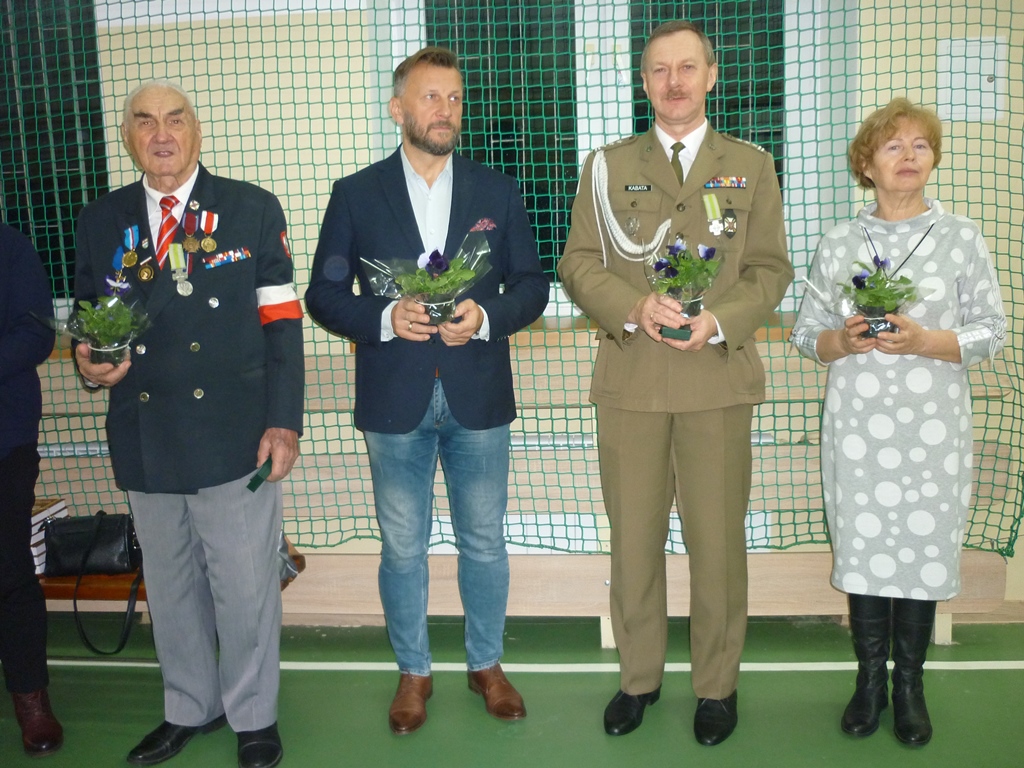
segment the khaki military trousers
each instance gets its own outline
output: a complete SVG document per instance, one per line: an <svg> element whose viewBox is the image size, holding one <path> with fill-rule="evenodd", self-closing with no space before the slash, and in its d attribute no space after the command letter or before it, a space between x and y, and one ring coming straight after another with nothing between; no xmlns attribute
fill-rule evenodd
<svg viewBox="0 0 1024 768"><path fill-rule="evenodd" d="M750 494L752 406L744 404L721 409L684 413L645 413L598 405L598 441L603 494L611 526L611 614L614 636L620 653L621 690L637 696L660 687L664 670L667 635L665 549L673 497L678 503L690 569L690 636L693 691L700 697L723 699L736 689L747 618L747 583L745 519Z"/></svg>

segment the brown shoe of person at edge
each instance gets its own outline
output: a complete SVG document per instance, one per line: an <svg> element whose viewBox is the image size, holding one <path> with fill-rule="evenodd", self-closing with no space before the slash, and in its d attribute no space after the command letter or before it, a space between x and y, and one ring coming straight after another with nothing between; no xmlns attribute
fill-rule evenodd
<svg viewBox="0 0 1024 768"><path fill-rule="evenodd" d="M46 687L31 693L12 693L16 718L22 733L22 741L25 752L34 757L50 755L58 751L63 744L63 728L52 712Z"/></svg>

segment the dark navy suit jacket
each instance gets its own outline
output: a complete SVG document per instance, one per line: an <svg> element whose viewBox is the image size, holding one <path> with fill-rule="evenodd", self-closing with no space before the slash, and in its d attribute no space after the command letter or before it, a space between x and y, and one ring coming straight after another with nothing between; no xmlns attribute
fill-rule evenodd
<svg viewBox="0 0 1024 768"><path fill-rule="evenodd" d="M412 431L422 420L433 392L435 376L440 376L452 416L467 429L486 429L510 423L516 416L508 337L537 319L546 305L550 286L540 267L536 244L516 181L457 154L453 155L453 194L445 255L451 259L472 227L486 217L497 226L487 233L492 268L460 299L473 298L489 315L490 340L471 340L463 346L449 347L436 334L427 342L413 342L398 338L381 342L381 315L391 299L372 295L361 259L416 259L424 250L409 197L399 149L391 156L335 183L324 218L305 299L310 316L326 329L356 341L356 377L355 426L361 430L398 434ZM354 281L359 280L360 295L353 293Z"/></svg>
<svg viewBox="0 0 1024 768"><path fill-rule="evenodd" d="M274 426L302 433L304 374L301 308L296 298L275 316L266 312L259 291L294 293L292 261L285 245L285 219L279 201L269 192L248 183L214 176L201 166L186 210L218 212L215 253L197 252L189 279L195 291L186 297L177 294L169 263L149 282L139 280L139 265L154 254L155 238L149 229L145 192L141 180L103 196L82 209L76 235L76 299L94 300L104 292L115 252L123 243L125 228L139 226L139 264L122 272L133 288L127 298L142 301L153 324L131 347L132 365L125 377L110 389L107 433L115 477L121 489L151 493L190 493L232 481L254 472L259 442L266 429ZM202 258L246 248L249 257L206 269ZM174 241L184 240L183 226L179 225Z"/></svg>

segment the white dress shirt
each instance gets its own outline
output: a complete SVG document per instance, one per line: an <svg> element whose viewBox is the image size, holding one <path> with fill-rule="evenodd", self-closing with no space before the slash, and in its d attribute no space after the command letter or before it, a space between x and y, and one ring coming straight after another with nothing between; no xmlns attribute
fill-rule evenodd
<svg viewBox="0 0 1024 768"><path fill-rule="evenodd" d="M659 125L655 124L655 132L658 139L665 151L670 162L673 152L672 145L680 140L684 145L684 149L680 152L679 157L684 179L685 180L694 161L706 134L708 123L706 118L698 128L678 140L668 135Z"/></svg>
<svg viewBox="0 0 1024 768"><path fill-rule="evenodd" d="M170 193L164 193L156 190L149 185L148 178L144 175L142 183L146 194L147 209L150 231L153 240L152 245L154 252L157 246L156 239L159 235L160 226L162 218L162 210L160 206L161 199L172 194L178 201L171 211L180 228L186 205L198 176L199 168L198 163L193 172L182 186Z"/></svg>
<svg viewBox="0 0 1024 768"><path fill-rule="evenodd" d="M400 151L407 189L421 240L428 254L436 250L443 253L445 249L450 220L453 186L453 162L451 154L433 185L429 185L413 168L405 153L404 143ZM383 311L381 321L381 340L385 342L396 337L391 320L392 310L398 302L393 300ZM481 308L483 315L483 324L473 338L489 340L489 323L486 312Z"/></svg>

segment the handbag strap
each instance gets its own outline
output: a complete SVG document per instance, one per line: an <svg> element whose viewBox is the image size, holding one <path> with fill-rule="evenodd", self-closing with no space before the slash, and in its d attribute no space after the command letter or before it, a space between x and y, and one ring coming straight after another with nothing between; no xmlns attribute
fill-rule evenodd
<svg viewBox="0 0 1024 768"><path fill-rule="evenodd" d="M137 594L143 578L142 568L140 567L130 589L125 615L117 646L112 650L103 650L95 646L89 639L86 633L79 614L78 603L78 596L80 587L89 558L94 548L100 531L101 519L106 513L102 509L95 514L95 524L90 542L84 553L77 578L73 595L73 611L75 626L80 639L87 648L98 655L113 655L122 651L126 644L130 634L134 617L137 600Z"/></svg>

